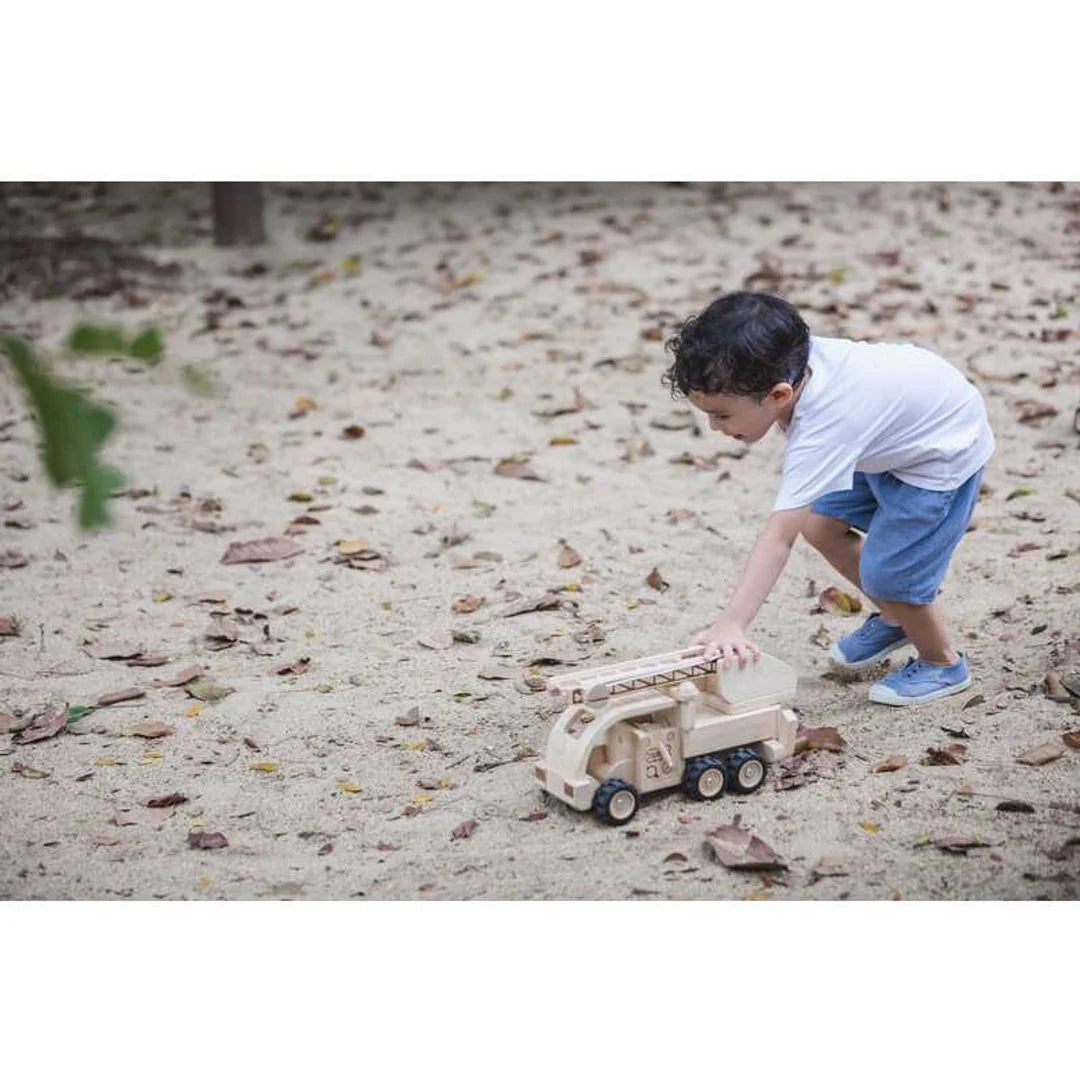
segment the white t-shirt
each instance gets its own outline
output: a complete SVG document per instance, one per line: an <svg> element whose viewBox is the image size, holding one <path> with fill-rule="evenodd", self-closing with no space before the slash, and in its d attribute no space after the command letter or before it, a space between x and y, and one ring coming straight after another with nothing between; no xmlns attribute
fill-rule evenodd
<svg viewBox="0 0 1080 1080"><path fill-rule="evenodd" d="M879 343L812 337L808 366L809 376L795 407L787 433L781 482L773 510L801 508L828 493L852 489L854 472L891 473L910 485L933 490L950 490L960 486L991 458L995 446L981 394L956 368L932 352L911 344Z"/></svg>

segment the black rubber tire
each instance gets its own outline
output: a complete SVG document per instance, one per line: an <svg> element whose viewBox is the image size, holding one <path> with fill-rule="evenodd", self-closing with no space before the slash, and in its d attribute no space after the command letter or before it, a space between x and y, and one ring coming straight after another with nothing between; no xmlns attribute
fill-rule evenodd
<svg viewBox="0 0 1080 1080"><path fill-rule="evenodd" d="M627 782L616 778L603 782L595 793L592 808L595 815L603 822L610 825L622 825L627 823L635 816L640 805L640 797L635 787ZM621 819L612 816L610 810L611 801L619 792L628 792L633 798L634 802L633 809L629 815Z"/></svg>
<svg viewBox="0 0 1080 1080"><path fill-rule="evenodd" d="M740 747L730 754L725 763L725 770L730 790L735 793L742 794L750 794L758 790L764 783L767 773L767 766L759 753L748 747ZM760 774L755 781L746 784L739 774L744 771L744 767L751 762L756 762L760 767Z"/></svg>
<svg viewBox="0 0 1080 1080"><path fill-rule="evenodd" d="M700 801L706 801L715 799L721 796L727 788L728 780L722 760L708 756L693 757L687 761L682 782L682 791L690 797ZM722 786L715 794L709 795L703 793L700 789L700 780L705 773L713 769L717 770L722 779Z"/></svg>

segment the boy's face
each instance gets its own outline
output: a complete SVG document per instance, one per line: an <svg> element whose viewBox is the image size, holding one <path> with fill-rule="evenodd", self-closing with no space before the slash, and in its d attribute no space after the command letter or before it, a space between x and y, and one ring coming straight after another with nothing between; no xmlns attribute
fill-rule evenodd
<svg viewBox="0 0 1080 1080"><path fill-rule="evenodd" d="M761 439L775 423L779 422L782 428L786 428L790 422L795 394L787 382L775 385L760 402L751 397L739 395L709 394L692 390L688 396L689 401L707 415L711 429L743 442L755 443Z"/></svg>

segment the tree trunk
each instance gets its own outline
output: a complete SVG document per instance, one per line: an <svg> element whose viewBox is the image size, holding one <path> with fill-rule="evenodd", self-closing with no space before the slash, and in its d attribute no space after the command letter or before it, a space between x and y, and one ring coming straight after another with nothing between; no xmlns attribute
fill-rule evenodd
<svg viewBox="0 0 1080 1080"><path fill-rule="evenodd" d="M259 182L215 182L211 184L215 245L227 247L260 244L264 242L262 186Z"/></svg>

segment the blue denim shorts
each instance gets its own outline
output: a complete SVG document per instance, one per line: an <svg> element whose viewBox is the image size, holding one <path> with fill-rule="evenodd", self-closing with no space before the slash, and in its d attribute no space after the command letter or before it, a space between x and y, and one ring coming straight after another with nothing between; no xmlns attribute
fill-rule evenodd
<svg viewBox="0 0 1080 1080"><path fill-rule="evenodd" d="M931 490L910 485L890 473L871 474L855 471L853 490L830 493L812 503L812 512L843 521L865 535L859 568L862 590L873 599L926 605L935 599L944 580L953 553L965 533L978 498L982 473L981 469L958 488L950 490Z"/></svg>

